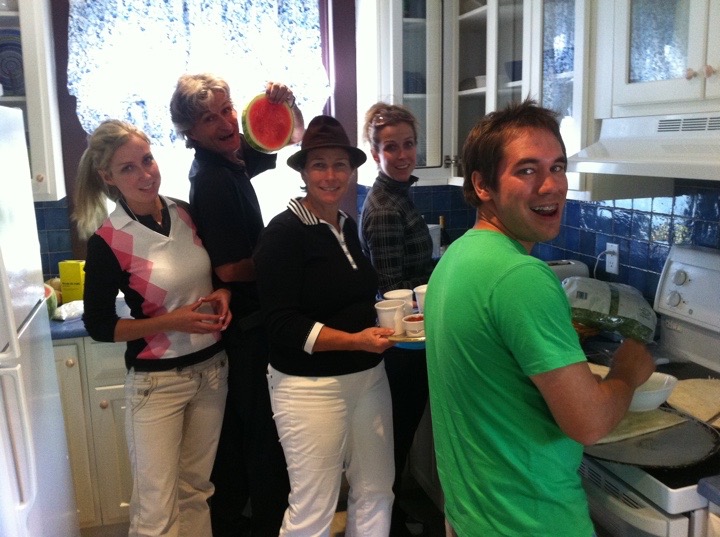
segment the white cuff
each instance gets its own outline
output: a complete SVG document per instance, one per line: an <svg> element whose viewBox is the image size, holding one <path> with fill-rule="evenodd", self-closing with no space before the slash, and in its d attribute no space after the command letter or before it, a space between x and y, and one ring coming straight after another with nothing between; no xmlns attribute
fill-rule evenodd
<svg viewBox="0 0 720 537"><path fill-rule="evenodd" d="M309 334L306 340L305 344L303 348L305 352L309 354L313 354L313 348L319 334L324 325L323 323L316 322Z"/></svg>

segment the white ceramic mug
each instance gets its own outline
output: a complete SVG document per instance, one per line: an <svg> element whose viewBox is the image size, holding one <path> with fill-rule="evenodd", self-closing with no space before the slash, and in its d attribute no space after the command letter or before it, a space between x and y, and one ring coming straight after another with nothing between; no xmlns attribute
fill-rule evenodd
<svg viewBox="0 0 720 537"><path fill-rule="evenodd" d="M423 313L424 309L424 304L425 296L427 288L427 284L423 284L414 288L413 291L414 291L419 313Z"/></svg>
<svg viewBox="0 0 720 537"><path fill-rule="evenodd" d="M405 311L404 315L408 315L412 313L414 309L413 298L413 290L409 289L396 289L384 293L383 297L387 300L402 300L406 303L405 307Z"/></svg>
<svg viewBox="0 0 720 537"><path fill-rule="evenodd" d="M403 321L402 320L405 315L405 301L401 300L383 300L376 303L375 307L377 314L379 326L392 329L395 331L394 335L403 335L404 333Z"/></svg>

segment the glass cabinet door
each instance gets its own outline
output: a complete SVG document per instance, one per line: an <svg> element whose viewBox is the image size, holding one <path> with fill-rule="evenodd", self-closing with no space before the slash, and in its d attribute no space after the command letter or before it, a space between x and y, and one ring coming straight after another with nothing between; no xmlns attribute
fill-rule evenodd
<svg viewBox="0 0 720 537"><path fill-rule="evenodd" d="M459 159L465 139L476 122L487 113L503 107L510 102L521 100L529 91L530 58L527 41L529 0L464 0L459 2L459 11L456 15L457 21L457 47L455 63L457 71L457 122L454 134L453 159L455 175L462 175L462 164Z"/></svg>
<svg viewBox="0 0 720 537"><path fill-rule="evenodd" d="M403 0L402 5L402 103L413 112L419 122L418 151L417 162L418 168L442 168L442 146L443 57L442 37L443 35L442 0Z"/></svg>
<svg viewBox="0 0 720 537"><path fill-rule="evenodd" d="M708 0L685 0L660 3L656 0L615 0L615 42L613 103L618 105L678 100L698 99L703 97L706 74L704 70L707 39L707 28Z"/></svg>
<svg viewBox="0 0 720 537"><path fill-rule="evenodd" d="M581 37L576 31L577 26L582 27L582 16L583 0L556 0L552 2L544 2L542 16L543 23L542 42L542 70L541 105L558 113L561 133L566 149L567 155L571 156L582 149L582 70L576 63L576 49L578 49L578 61L582 60L582 44L575 40ZM570 190L579 190L581 185L578 173L567 173Z"/></svg>

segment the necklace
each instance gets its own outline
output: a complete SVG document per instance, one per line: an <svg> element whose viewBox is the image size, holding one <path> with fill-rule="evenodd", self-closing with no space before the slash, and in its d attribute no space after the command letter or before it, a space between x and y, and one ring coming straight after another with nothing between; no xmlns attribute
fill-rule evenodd
<svg viewBox="0 0 720 537"><path fill-rule="evenodd" d="M151 220L158 226L162 227L165 216L165 211L166 207L161 199L161 205L160 216L158 220L153 214L141 215L141 218L146 221ZM130 208L125 199L122 196L119 201L125 210L132 219L140 223L143 223L134 212Z"/></svg>

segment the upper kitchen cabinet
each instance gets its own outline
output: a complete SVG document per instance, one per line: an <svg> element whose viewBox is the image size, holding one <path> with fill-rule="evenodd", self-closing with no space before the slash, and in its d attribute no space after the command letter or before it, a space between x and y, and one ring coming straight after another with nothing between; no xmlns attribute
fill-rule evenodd
<svg viewBox="0 0 720 537"><path fill-rule="evenodd" d="M530 93L532 73L539 77L539 66L532 66L529 36L531 29L532 6L539 0L465 0L461 1L421 0L392 1L388 0L358 0L358 44L357 48L359 129L362 129L363 113L377 100L404 105L413 111L420 124L417 174L425 185L455 183L462 174L460 155L465 138L479 118L513 100L519 100ZM373 170L360 170L362 182L371 183L375 175Z"/></svg>
<svg viewBox="0 0 720 537"><path fill-rule="evenodd" d="M555 0L538 3L534 8L540 10L540 14L533 16L542 23L534 25L531 33L533 56L533 63L541 66L540 85L536 83L537 77L533 77L531 92L543 106L555 111L559 116L561 133L568 155L574 155L594 139L596 124L588 115L589 91L589 75L592 71L590 64L589 47L591 8L589 0ZM569 186L568 197L576 199L596 199L598 192L593 193L593 176L569 172L567 176Z"/></svg>
<svg viewBox="0 0 720 537"><path fill-rule="evenodd" d="M612 58L612 75L605 86L612 84L611 116L616 117L639 115L717 111L720 93L720 3L716 0L686 0L679 2L658 2L654 0L616 0L604 3L603 10L613 10L614 38Z"/></svg>
<svg viewBox="0 0 720 537"><path fill-rule="evenodd" d="M0 99L0 105L23 108L29 145L33 192L35 201L56 201L66 196L63 168L55 71L55 64L50 0L18 0L18 11L0 11L0 60L2 64L2 80L4 94Z"/></svg>

